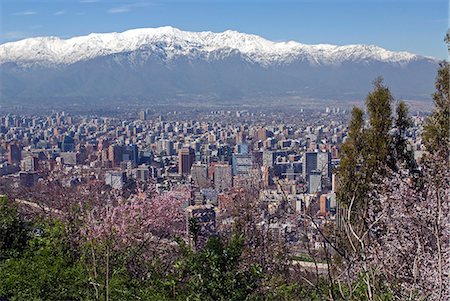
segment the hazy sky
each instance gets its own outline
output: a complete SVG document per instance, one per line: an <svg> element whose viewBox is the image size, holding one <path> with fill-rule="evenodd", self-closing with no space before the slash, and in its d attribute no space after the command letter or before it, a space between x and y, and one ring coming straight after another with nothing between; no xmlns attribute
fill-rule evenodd
<svg viewBox="0 0 450 301"><path fill-rule="evenodd" d="M326 43L342 45L347 44L373 44L392 50L404 50L415 53L440 58L449 58L443 39L449 25L448 18L449 13L448 0L355 0L351 1L329 0L290 0L267 1L245 0L166 0L143 1L99 0L0 0L1 17L0 43L36 36L51 36L68 37L96 32L122 31L133 28L171 25L183 30L201 31L206 30L218 32L231 29L247 33L254 33L275 41L293 40L308 44Z"/></svg>

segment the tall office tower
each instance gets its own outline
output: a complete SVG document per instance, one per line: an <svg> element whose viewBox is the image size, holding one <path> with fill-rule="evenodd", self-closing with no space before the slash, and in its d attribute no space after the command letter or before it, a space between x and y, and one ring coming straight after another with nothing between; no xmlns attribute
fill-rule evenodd
<svg viewBox="0 0 450 301"><path fill-rule="evenodd" d="M232 169L230 165L228 164L215 164L214 167L214 186L216 190L220 192L231 188L233 183L232 182Z"/></svg>
<svg viewBox="0 0 450 301"><path fill-rule="evenodd" d="M264 128L260 128L259 130L258 128L257 135L257 139L263 141L265 141L268 137L268 131Z"/></svg>
<svg viewBox="0 0 450 301"><path fill-rule="evenodd" d="M21 150L18 145L15 144L15 143L12 143L8 144L8 163L15 165L19 164L21 160Z"/></svg>
<svg viewBox="0 0 450 301"><path fill-rule="evenodd" d="M179 154L178 159L178 166L179 174L181 175L185 175L190 174L190 171L193 164L195 160L195 150L190 147L184 147L180 150Z"/></svg>
<svg viewBox="0 0 450 301"><path fill-rule="evenodd" d="M158 140L157 145L157 152L161 155L163 155L170 156L175 154L174 143L172 140L166 139L161 139L163 140Z"/></svg>
<svg viewBox="0 0 450 301"><path fill-rule="evenodd" d="M123 147L122 158L123 161L131 161L134 168L138 163L138 146L134 144L130 144Z"/></svg>
<svg viewBox="0 0 450 301"><path fill-rule="evenodd" d="M219 146L217 150L217 155L220 161L225 162L230 162L232 157L232 150L230 146L225 144L223 144Z"/></svg>
<svg viewBox="0 0 450 301"><path fill-rule="evenodd" d="M323 177L327 186L331 184L331 153L327 151L325 152L319 152L317 158L317 170L321 171Z"/></svg>
<svg viewBox="0 0 450 301"><path fill-rule="evenodd" d="M206 164L197 163L193 165L192 164L191 172L191 176L193 181L195 185L201 189L210 187L210 180L208 176L208 168Z"/></svg>
<svg viewBox="0 0 450 301"><path fill-rule="evenodd" d="M249 152L249 148L248 144L244 143L240 144L237 144L235 148L237 154L248 154Z"/></svg>
<svg viewBox="0 0 450 301"><path fill-rule="evenodd" d="M61 144L61 151L64 152L72 152L75 150L75 146L74 139L70 136L64 136L63 140Z"/></svg>
<svg viewBox="0 0 450 301"><path fill-rule="evenodd" d="M316 170L317 170L317 152L306 152L303 157L302 168L302 174L304 179L307 180L311 171Z"/></svg>
<svg viewBox="0 0 450 301"><path fill-rule="evenodd" d="M108 140L104 139L100 139L98 143L98 144L97 148L98 152L102 152L103 150L107 150L109 146L109 144Z"/></svg>
<svg viewBox="0 0 450 301"><path fill-rule="evenodd" d="M320 172L325 184L325 185L329 186L331 182L331 155L328 151L326 152L306 152L304 156L303 167L303 178L308 180L310 175L312 171L316 171Z"/></svg>
<svg viewBox="0 0 450 301"><path fill-rule="evenodd" d="M119 166L121 161L122 161L122 146L116 145L110 145L108 151L108 157L111 162L113 167L117 167Z"/></svg>
<svg viewBox="0 0 450 301"><path fill-rule="evenodd" d="M312 170L309 174L308 179L308 193L313 194L321 191L322 189L322 175L320 171L316 170Z"/></svg>
<svg viewBox="0 0 450 301"><path fill-rule="evenodd" d="M273 151L265 150L262 153L262 160L263 166L272 167L274 166L275 154Z"/></svg>
<svg viewBox="0 0 450 301"><path fill-rule="evenodd" d="M140 111L139 114L139 118L142 122L143 121L147 120L147 113L144 109L143 111Z"/></svg>
<svg viewBox="0 0 450 301"><path fill-rule="evenodd" d="M242 144L246 142L245 135L243 131L241 131L236 133L236 143L238 144Z"/></svg>

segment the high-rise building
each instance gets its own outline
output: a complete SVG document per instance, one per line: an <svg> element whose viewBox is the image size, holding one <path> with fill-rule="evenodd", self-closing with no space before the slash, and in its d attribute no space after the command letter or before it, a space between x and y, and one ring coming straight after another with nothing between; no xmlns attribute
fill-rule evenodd
<svg viewBox="0 0 450 301"><path fill-rule="evenodd" d="M307 180L311 171L316 170L317 170L317 152L307 152L304 154L302 168L303 168L302 172L303 178Z"/></svg>
<svg viewBox="0 0 450 301"><path fill-rule="evenodd" d="M232 182L232 169L230 165L228 164L215 164L214 167L214 186L217 191L223 191L231 188L233 183Z"/></svg>
<svg viewBox="0 0 450 301"><path fill-rule="evenodd" d="M98 144L97 148L98 152L102 152L103 150L107 150L109 146L109 144L108 140L104 139L100 139L98 143Z"/></svg>
<svg viewBox="0 0 450 301"><path fill-rule="evenodd" d="M268 133L267 129L263 128L259 128L261 129L258 129L257 134L257 139L263 141L265 141L268 137Z"/></svg>
<svg viewBox="0 0 450 301"><path fill-rule="evenodd" d="M38 158L33 156L26 156L21 162L21 170L24 171L37 171L38 169Z"/></svg>
<svg viewBox="0 0 450 301"><path fill-rule="evenodd" d="M61 144L61 151L64 152L71 152L75 150L75 146L74 139L70 136L64 136L63 140Z"/></svg>
<svg viewBox="0 0 450 301"><path fill-rule="evenodd" d="M237 175L248 174L251 168L253 168L253 163L252 156L249 154L233 154L232 158L233 174L233 175Z"/></svg>
<svg viewBox="0 0 450 301"><path fill-rule="evenodd" d="M121 161L122 161L122 146L116 145L110 145L108 149L108 159L112 162L112 166L114 167L118 167L119 166Z"/></svg>
<svg viewBox="0 0 450 301"><path fill-rule="evenodd" d="M327 185L332 183L331 182L331 153L327 151L328 152L319 152L317 158L317 170L321 171L323 177Z"/></svg>
<svg viewBox="0 0 450 301"><path fill-rule="evenodd" d="M331 183L331 156L330 152L306 152L304 156L303 165L303 170L302 174L304 179L308 179L309 175L310 175L311 171L320 171L326 183Z"/></svg>
<svg viewBox="0 0 450 301"><path fill-rule="evenodd" d="M10 143L9 145L8 143L8 163L9 163L13 165L17 165L20 163L21 159L21 151L18 145L14 143Z"/></svg>
<svg viewBox="0 0 450 301"><path fill-rule="evenodd" d="M308 193L313 194L321 191L322 189L322 176L321 172L317 170L314 170L310 172L308 178Z"/></svg>
<svg viewBox="0 0 450 301"><path fill-rule="evenodd" d="M137 166L138 162L138 146L135 144L130 144L123 147L122 156L122 161L131 161L132 163L132 167Z"/></svg>
<svg viewBox="0 0 450 301"><path fill-rule="evenodd" d="M191 166L191 176L195 186L199 187L201 189L210 187L210 181L208 175L208 169L206 164L202 164L198 163Z"/></svg>
<svg viewBox="0 0 450 301"><path fill-rule="evenodd" d="M263 165L269 167L273 167L274 165L275 158L275 154L273 151L265 150L262 153L262 161Z"/></svg>
<svg viewBox="0 0 450 301"><path fill-rule="evenodd" d="M143 110L144 111L140 111L139 114L139 119L143 121L147 120L147 111Z"/></svg>
<svg viewBox="0 0 450 301"><path fill-rule="evenodd" d="M190 174L191 168L195 160L195 150L190 147L184 147L179 151L178 162L178 166L179 174L181 175L185 175Z"/></svg>

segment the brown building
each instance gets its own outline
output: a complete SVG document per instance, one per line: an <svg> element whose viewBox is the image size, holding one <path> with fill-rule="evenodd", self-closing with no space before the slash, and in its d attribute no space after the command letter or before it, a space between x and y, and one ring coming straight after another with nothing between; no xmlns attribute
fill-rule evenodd
<svg viewBox="0 0 450 301"><path fill-rule="evenodd" d="M191 168L195 160L195 150L190 147L184 147L179 151L178 160L178 170L180 175L185 175L190 174Z"/></svg>
<svg viewBox="0 0 450 301"><path fill-rule="evenodd" d="M98 148L98 152L102 152L103 150L107 150L109 146L109 144L108 140L104 139L100 139L98 143L97 150Z"/></svg>
<svg viewBox="0 0 450 301"><path fill-rule="evenodd" d="M265 141L268 137L268 133L266 129L264 128L260 128L259 130L258 128L257 135L257 139L263 141Z"/></svg>
<svg viewBox="0 0 450 301"><path fill-rule="evenodd" d="M110 145L108 149L108 158L111 162L113 167L117 167L119 166L121 161L122 161L122 147L118 145Z"/></svg>
<svg viewBox="0 0 450 301"><path fill-rule="evenodd" d="M326 194L322 194L320 197L320 213L322 216L326 216L327 214L327 196Z"/></svg>
<svg viewBox="0 0 450 301"><path fill-rule="evenodd" d="M8 146L8 162L13 165L17 165L20 163L21 159L21 150L18 145L17 145L14 143L10 143Z"/></svg>

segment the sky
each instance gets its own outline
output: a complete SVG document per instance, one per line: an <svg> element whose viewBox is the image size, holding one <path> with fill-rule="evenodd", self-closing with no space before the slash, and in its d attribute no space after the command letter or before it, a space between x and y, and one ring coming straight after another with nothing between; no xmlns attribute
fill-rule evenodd
<svg viewBox="0 0 450 301"><path fill-rule="evenodd" d="M441 59L448 59L448 51L443 40L449 25L449 0L276 0L165 0L0 0L0 44L36 36L56 36L64 38L88 34L94 32L119 32L134 28L172 26L183 30L220 32L230 29L255 34L274 41L287 41L292 40L306 44L316 44L323 43L340 45L353 44L371 44L395 51L405 51Z"/></svg>

